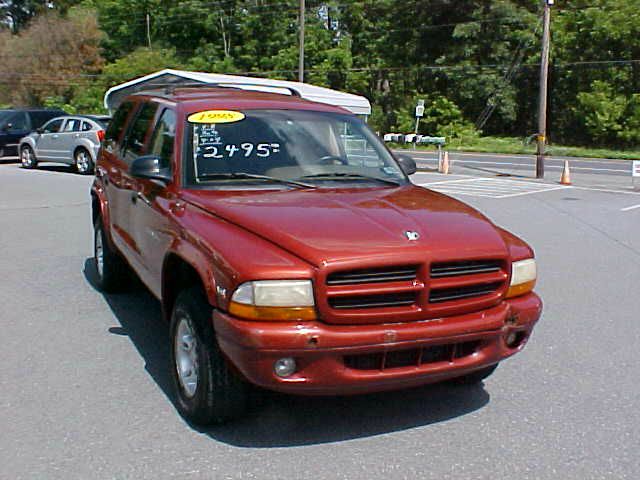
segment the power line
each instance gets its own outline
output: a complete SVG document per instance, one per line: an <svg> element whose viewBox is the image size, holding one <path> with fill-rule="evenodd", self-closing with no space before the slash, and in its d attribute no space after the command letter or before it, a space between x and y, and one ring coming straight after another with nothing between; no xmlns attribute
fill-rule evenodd
<svg viewBox="0 0 640 480"><path fill-rule="evenodd" d="M409 67L353 67L342 69L333 69L311 68L305 69L305 72L314 73L357 72L376 72L383 71L400 73L405 72L431 71L435 72L446 71L456 71L470 74L482 70L502 70L509 71L512 64L488 64L484 65L428 65ZM47 74L22 72L15 73L0 73L0 78L6 78L19 80L25 77L30 77L43 84L59 82L71 83L66 78L72 78L89 80L100 78L102 74L85 74L65 75L56 80ZM625 60L621 59L618 60L603 60L568 62L553 65L553 69L567 69L577 66L586 66L627 65L640 64L640 59ZM287 70L258 70L239 72L233 72L234 75L259 75L285 73L297 73L298 69L289 69ZM520 64L517 69L539 68L539 63L533 64ZM122 75L121 79L130 79L130 76Z"/></svg>

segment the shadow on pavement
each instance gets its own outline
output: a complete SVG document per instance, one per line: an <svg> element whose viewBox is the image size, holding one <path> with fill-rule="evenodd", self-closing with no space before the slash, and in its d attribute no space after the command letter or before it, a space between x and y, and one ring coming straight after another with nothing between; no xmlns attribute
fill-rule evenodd
<svg viewBox="0 0 640 480"><path fill-rule="evenodd" d="M56 165L49 164L44 165L38 165L36 169L39 170L51 172L68 173L76 173L75 168L70 165L64 165L54 164Z"/></svg>
<svg viewBox="0 0 640 480"><path fill-rule="evenodd" d="M482 385L472 386L438 384L392 392L344 397L305 397L266 392L261 393L260 407L253 409L248 416L231 424L206 428L191 427L215 440L239 447L266 448L309 445L348 440L384 434L441 422L476 411L488 403L490 397ZM161 320L160 303L137 281L129 294L102 294L120 325L109 328L109 334L128 335L145 362L145 368L173 404L174 398L169 371L169 327ZM90 259L85 259L84 274L88 282L96 289L94 264Z"/></svg>

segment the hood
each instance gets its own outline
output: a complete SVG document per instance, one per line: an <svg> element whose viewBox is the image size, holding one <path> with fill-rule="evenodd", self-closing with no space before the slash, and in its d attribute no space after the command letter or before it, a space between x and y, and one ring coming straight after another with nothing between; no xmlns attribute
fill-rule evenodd
<svg viewBox="0 0 640 480"><path fill-rule="evenodd" d="M254 233L316 266L345 261L359 261L363 259L413 257L427 255L431 258L450 259L507 257L507 247L499 231L488 219L468 205L446 196L415 185L408 185L395 188L364 188L268 191L214 191L192 190L184 192L184 200Z"/></svg>

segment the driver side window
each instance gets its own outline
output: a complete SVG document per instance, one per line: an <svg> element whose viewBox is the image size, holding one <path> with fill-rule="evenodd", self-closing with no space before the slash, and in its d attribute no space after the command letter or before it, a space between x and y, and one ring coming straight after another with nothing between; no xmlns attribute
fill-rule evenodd
<svg viewBox="0 0 640 480"><path fill-rule="evenodd" d="M43 129L43 133L57 133L59 130L63 122L63 119L57 119L51 121L44 125Z"/></svg>

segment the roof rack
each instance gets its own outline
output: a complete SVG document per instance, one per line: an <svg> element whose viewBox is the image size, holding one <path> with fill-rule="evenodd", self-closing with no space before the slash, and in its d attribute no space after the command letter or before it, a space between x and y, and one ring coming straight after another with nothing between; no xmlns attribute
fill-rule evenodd
<svg viewBox="0 0 640 480"><path fill-rule="evenodd" d="M292 96L303 98L299 91L292 87L286 86L274 86L256 83L214 82L166 82L164 83L150 83L139 86L136 90L137 92L157 88L163 88L166 94L173 94L177 88L207 88L214 87L247 90L245 87L253 87L258 91L265 91L262 89L281 89L288 90ZM279 93L277 92L266 92L269 93Z"/></svg>

